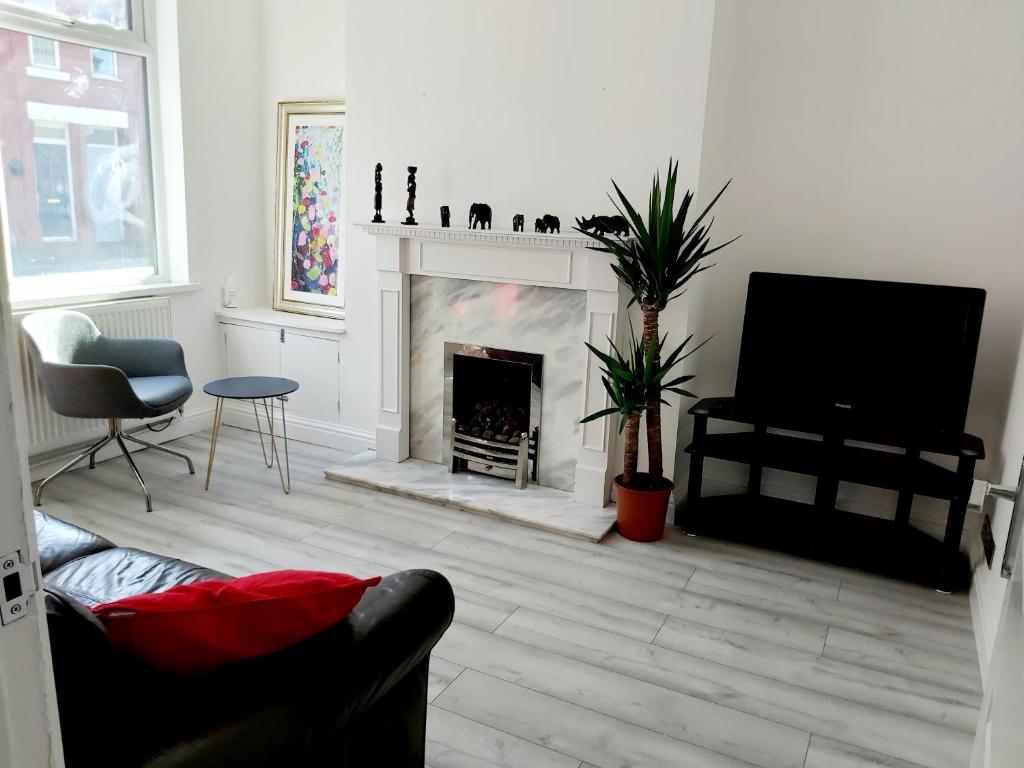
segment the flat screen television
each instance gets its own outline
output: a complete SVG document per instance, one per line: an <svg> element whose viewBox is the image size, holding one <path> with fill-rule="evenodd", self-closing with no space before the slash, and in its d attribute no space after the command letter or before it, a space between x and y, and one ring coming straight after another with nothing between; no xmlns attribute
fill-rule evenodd
<svg viewBox="0 0 1024 768"><path fill-rule="evenodd" d="M941 441L958 438L964 432L985 300L984 289L757 272L750 275L736 385L737 405L776 426L813 431L837 430L852 437L882 442Z"/></svg>

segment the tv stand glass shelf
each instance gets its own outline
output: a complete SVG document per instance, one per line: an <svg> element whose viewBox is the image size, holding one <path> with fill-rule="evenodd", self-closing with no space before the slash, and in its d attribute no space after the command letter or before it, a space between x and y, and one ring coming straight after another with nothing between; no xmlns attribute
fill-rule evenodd
<svg viewBox="0 0 1024 768"><path fill-rule="evenodd" d="M888 441L888 448L849 443L860 438L828 428L801 424L801 435L768 430L793 428L792 424L780 425L743 413L734 398L704 398L688 411L694 416L693 441L686 450L691 456L686 499L676 513L676 524L688 534L711 536L770 548L926 584L944 593L965 589L970 575L966 559L959 551L976 462L985 457L982 439L966 433L953 440ZM836 509L840 481L897 491L897 502L893 518L885 519ZM705 457L750 465L746 493L701 497ZM762 495L762 474L765 467L818 477L813 502L801 502ZM915 494L950 502L942 542L910 526L910 513ZM753 431L708 434L710 419L752 425ZM956 458L955 470L922 457L922 453Z"/></svg>

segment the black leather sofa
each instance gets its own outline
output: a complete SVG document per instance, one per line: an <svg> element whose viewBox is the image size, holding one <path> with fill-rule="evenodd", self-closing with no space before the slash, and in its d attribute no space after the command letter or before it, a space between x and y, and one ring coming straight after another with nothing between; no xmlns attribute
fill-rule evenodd
<svg viewBox="0 0 1024 768"><path fill-rule="evenodd" d="M243 766L247 768L298 766L345 768L423 768L429 654L452 620L455 599L447 579L433 571L411 570L387 576L368 592L346 620L312 639L270 656L235 664L203 676L169 676L139 664L111 649L102 627L85 606L225 575L190 563L115 544L88 531L37 511L36 524L67 768L102 766L160 768Z"/></svg>

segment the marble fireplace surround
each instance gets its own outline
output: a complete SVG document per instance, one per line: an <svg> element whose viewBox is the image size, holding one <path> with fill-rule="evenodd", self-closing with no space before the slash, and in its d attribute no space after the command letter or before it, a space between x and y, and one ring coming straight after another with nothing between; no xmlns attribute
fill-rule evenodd
<svg viewBox="0 0 1024 768"><path fill-rule="evenodd" d="M580 373L586 363L587 352L581 341L585 320L585 293L545 287L413 275L411 279L410 430L410 455L415 458L444 464L446 454L445 402L443 397L448 361L445 355L445 343L480 346L542 355L542 384L539 412L531 415L540 424L539 481L540 485L573 492L577 464L583 385Z"/></svg>
<svg viewBox="0 0 1024 768"><path fill-rule="evenodd" d="M508 508L524 507L527 497L562 507L573 515L591 515L588 529L595 530L596 519L610 527L615 512L602 509L608 503L613 471L616 433L607 419L577 426L570 450L571 491L532 486L521 492L495 478L477 478L465 488L441 488L448 482L434 470L444 466L410 457L412 301L411 276L579 291L567 304L582 307L582 317L571 325L578 330L577 349L582 351L584 340L605 351L611 348L608 339L620 337L625 305L606 255L587 249L592 240L575 234L516 233L498 230L476 231L428 226L409 227L398 224L364 224L359 226L374 238L378 274L379 388L375 456L360 456L350 472L331 469L327 476L347 482L355 482L464 508L472 508L472 496L509 497ZM578 401L570 406L573 418L606 407L607 395L601 383L599 365L594 356L580 354ZM381 474L389 479L376 484L369 469L375 462L407 462L410 484L415 473L431 489L429 493L400 488L404 468L380 466ZM509 338L447 340L512 349L523 349L511 331ZM488 509L473 510L517 519L515 511L507 515L491 497ZM490 485L478 488L481 479ZM428 284L417 279L418 288ZM553 439L547 432L541 440Z"/></svg>

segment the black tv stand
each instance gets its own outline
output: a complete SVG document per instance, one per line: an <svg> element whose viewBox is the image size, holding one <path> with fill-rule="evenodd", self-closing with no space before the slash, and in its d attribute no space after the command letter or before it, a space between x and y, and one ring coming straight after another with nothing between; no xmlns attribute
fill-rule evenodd
<svg viewBox="0 0 1024 768"><path fill-rule="evenodd" d="M805 429L800 436L769 431L786 426L744 414L733 397L703 399L688 411L694 416L693 441L686 450L691 456L686 499L677 511L675 523L688 534L710 536L761 546L926 584L944 593L965 589L969 581L969 568L959 549L976 462L985 457L982 439L965 433L957 439L890 442L899 452L846 442L855 438L830 429ZM896 510L891 520L836 509L839 482L848 482L898 491ZM746 493L701 497L705 457L749 464ZM817 477L813 504L762 495L762 469L768 467ZM916 494L950 501L944 536L941 542L909 525L912 502ZM708 419L752 425L752 431L708 434ZM948 469L921 456L925 453L957 457L956 469Z"/></svg>

